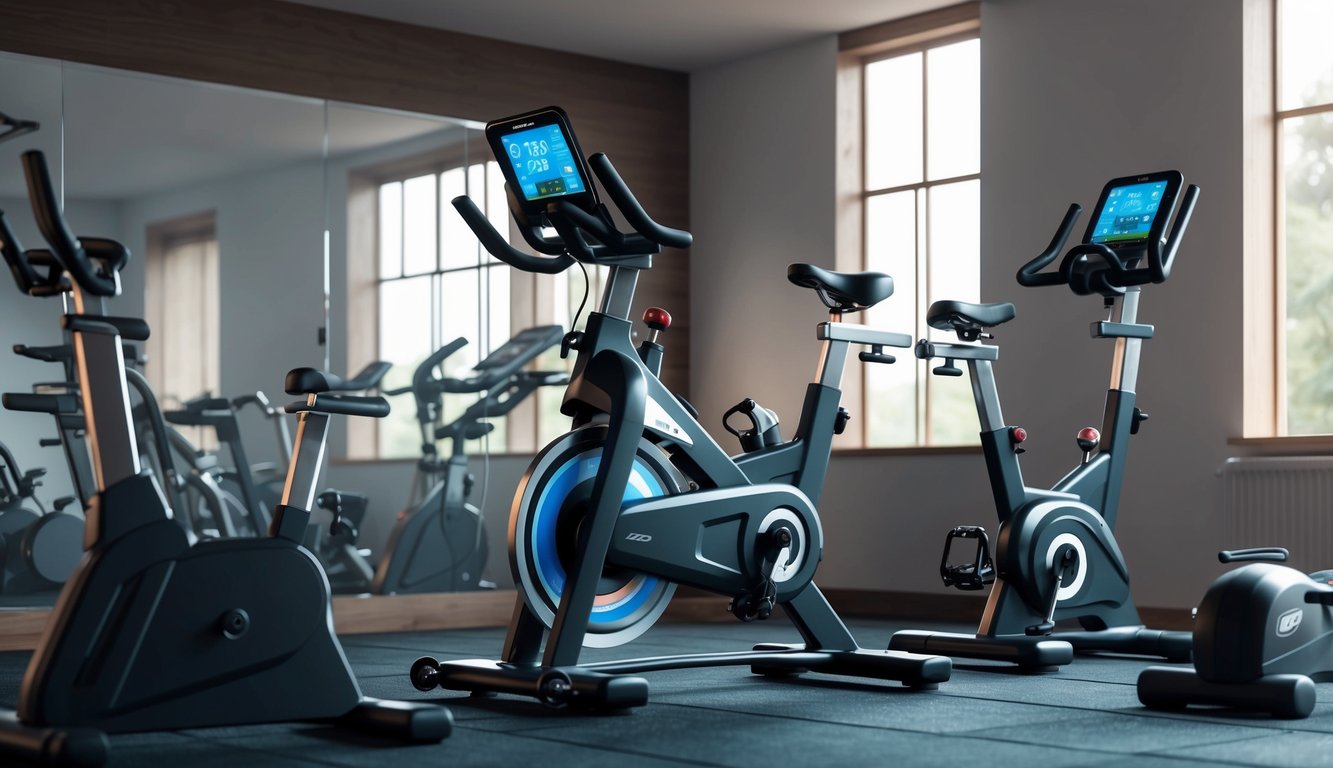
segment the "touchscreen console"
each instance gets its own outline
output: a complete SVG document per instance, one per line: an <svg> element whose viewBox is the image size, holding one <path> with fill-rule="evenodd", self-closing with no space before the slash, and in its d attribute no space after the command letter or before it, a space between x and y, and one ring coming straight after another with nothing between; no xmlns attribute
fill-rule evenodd
<svg viewBox="0 0 1333 768"><path fill-rule="evenodd" d="M1094 210L1084 242L1101 243L1117 250L1143 248L1147 245L1152 232L1162 233L1173 208L1175 199L1184 178L1178 171L1164 171L1157 173L1114 179L1106 184Z"/></svg>
<svg viewBox="0 0 1333 768"><path fill-rule="evenodd" d="M549 107L535 112L491 122L486 127L487 139L520 206L531 215L541 213L549 203L561 199L571 199L587 210L596 202L587 168L580 148L569 125L567 115L557 107Z"/></svg>

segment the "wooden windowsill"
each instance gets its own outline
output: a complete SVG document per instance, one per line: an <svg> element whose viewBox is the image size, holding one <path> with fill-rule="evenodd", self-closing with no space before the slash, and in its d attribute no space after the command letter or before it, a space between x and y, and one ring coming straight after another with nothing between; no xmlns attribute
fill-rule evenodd
<svg viewBox="0 0 1333 768"><path fill-rule="evenodd" d="M1302 435L1298 436L1250 437L1233 437L1228 439L1227 444L1254 448L1264 453L1322 453L1333 454L1333 435Z"/></svg>

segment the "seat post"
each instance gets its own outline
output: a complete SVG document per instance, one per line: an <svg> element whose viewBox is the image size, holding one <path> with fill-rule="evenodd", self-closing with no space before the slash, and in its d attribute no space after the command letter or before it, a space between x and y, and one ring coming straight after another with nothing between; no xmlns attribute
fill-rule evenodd
<svg viewBox="0 0 1333 768"><path fill-rule="evenodd" d="M303 411L298 414L297 435L281 499L281 505L309 511L314 508L315 496L324 456L329 415L315 411ZM306 396L312 405L316 395L311 394Z"/></svg>
<svg viewBox="0 0 1333 768"><path fill-rule="evenodd" d="M820 357L817 367L815 383L841 390L841 382L844 371L849 343L845 340L839 340L832 334L825 331L817 334L823 341ZM827 323L820 325L822 330L833 324L842 324L842 313L831 309Z"/></svg>

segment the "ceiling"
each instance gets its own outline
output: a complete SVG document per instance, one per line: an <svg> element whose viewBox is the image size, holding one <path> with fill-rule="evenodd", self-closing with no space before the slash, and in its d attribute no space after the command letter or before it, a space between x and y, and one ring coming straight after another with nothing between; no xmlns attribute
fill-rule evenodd
<svg viewBox="0 0 1333 768"><path fill-rule="evenodd" d="M705 69L816 36L840 32L955 4L960 0L616 0L395 0L287 0L307 5L661 68L690 72Z"/></svg>

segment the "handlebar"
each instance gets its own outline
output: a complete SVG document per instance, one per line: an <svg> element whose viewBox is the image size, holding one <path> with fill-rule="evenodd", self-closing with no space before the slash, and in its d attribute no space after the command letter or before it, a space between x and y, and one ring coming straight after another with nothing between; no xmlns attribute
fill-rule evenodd
<svg viewBox="0 0 1333 768"><path fill-rule="evenodd" d="M687 248L692 244L692 236L689 232L660 225L649 216L634 196L605 153L598 152L589 158L589 165L600 181L608 195L630 224L637 232L650 241L666 247Z"/></svg>
<svg viewBox="0 0 1333 768"><path fill-rule="evenodd" d="M512 189L506 188L511 210L519 224L519 230L524 240L533 250L546 256L534 256L516 249L499 233L473 201L465 196L454 197L452 204L488 251L499 260L523 271L546 274L556 274L570 267L577 260L594 262L657 253L660 247L687 248L693 243L689 232L664 226L652 220L604 153L597 153L589 158L589 165L612 201L625 217L635 231L627 233L618 231L604 205L589 211L565 199L556 200L546 208L543 222L529 223L518 206ZM541 223L555 229L558 237L550 238L541 235Z"/></svg>
<svg viewBox="0 0 1333 768"><path fill-rule="evenodd" d="M128 264L129 252L124 246L112 240L100 238L86 238L82 242L72 234L65 220L49 176L43 153L35 149L22 154L22 161L29 193L38 227L60 264L84 290L93 295L106 297L118 295L120 291L119 272ZM100 268L94 268L93 261L100 262Z"/></svg>
<svg viewBox="0 0 1333 768"><path fill-rule="evenodd" d="M573 257L566 254L550 258L535 257L514 248L498 233L482 212L469 197L463 195L453 199L452 204L475 234L489 253L513 267L522 271L546 274L556 274L562 272L574 263Z"/></svg>
<svg viewBox="0 0 1333 768"><path fill-rule="evenodd" d="M1038 256L1020 268L1017 274L1017 282L1024 287L1032 287L1063 284L1065 280L1059 271L1050 273L1039 274L1041 270L1053 262L1063 249L1082 211L1082 207L1075 203L1070 205L1056 234L1046 249Z"/></svg>
<svg viewBox="0 0 1333 768"><path fill-rule="evenodd" d="M1108 290L1122 292L1127 287L1162 283L1169 277L1177 251L1190 222L1200 190L1198 186L1192 184L1187 187L1168 237L1163 238L1168 216L1158 220L1150 231L1146 248L1146 266L1130 267L1114 249L1103 243L1081 243L1066 253L1058 269L1053 272L1041 272L1056 259L1070 235L1082 209L1077 203L1070 206L1054 238L1043 252L1020 268L1016 276L1019 284L1026 287L1068 285L1080 294ZM1101 261L1106 267L1094 273L1080 272L1077 266L1093 259Z"/></svg>

